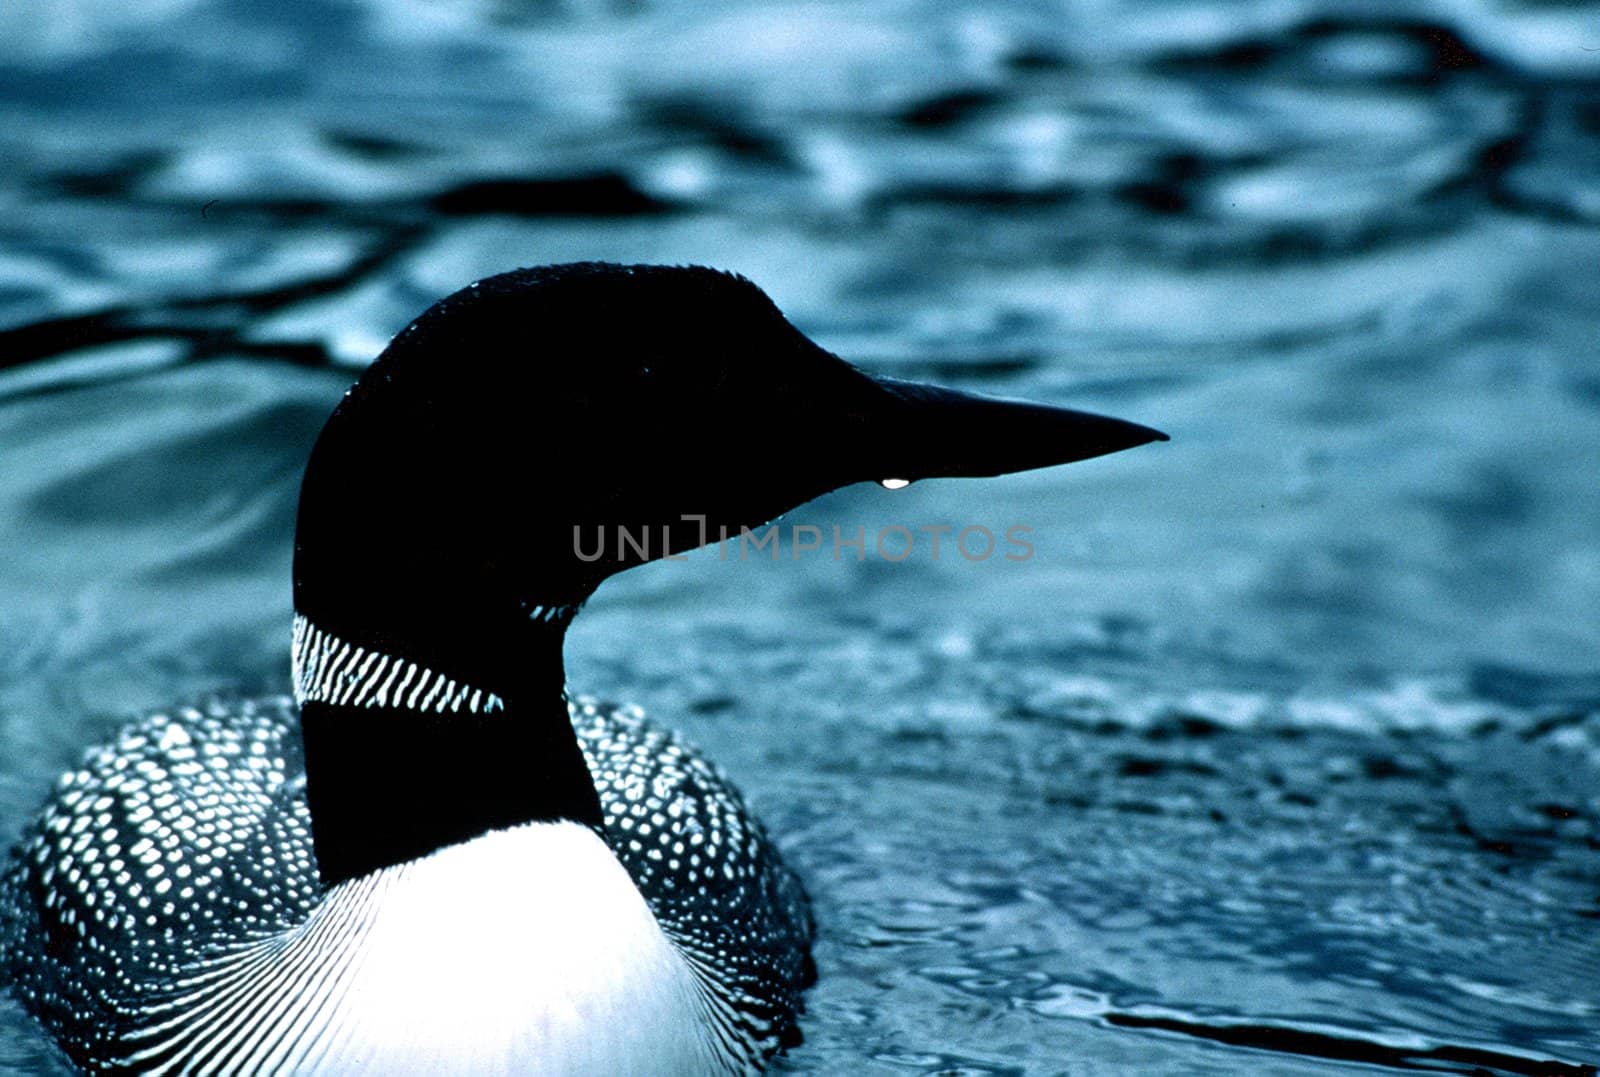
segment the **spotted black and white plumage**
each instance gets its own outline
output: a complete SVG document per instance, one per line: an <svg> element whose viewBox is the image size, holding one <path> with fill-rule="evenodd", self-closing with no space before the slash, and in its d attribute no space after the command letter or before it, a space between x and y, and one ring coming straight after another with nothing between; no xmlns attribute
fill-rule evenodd
<svg viewBox="0 0 1600 1077"><path fill-rule="evenodd" d="M92 1071L299 1068L291 1046L319 983L336 983L343 954L336 940L356 935L385 873L357 882L332 916L314 862L295 704L280 697L186 709L136 722L66 775L25 840L2 888L5 963L24 1004L50 1029L75 1063ZM725 1052L728 1072L745 1072L795 1037L799 992L811 979L808 950L814 928L804 892L736 791L711 763L635 709L580 699L568 711L604 808L606 841L670 939L679 947L704 986L707 1018ZM296 992L278 1007L250 994L251 968L308 932L308 925L325 935L302 964L286 973ZM242 983L240 1010L206 1028L196 1015L225 995L230 979ZM284 1011L280 1026L263 1030L259 1013Z"/></svg>

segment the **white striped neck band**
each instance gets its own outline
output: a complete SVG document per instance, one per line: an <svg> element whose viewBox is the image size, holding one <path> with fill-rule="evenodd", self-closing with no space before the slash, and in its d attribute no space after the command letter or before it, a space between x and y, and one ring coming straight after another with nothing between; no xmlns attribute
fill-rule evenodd
<svg viewBox="0 0 1600 1077"><path fill-rule="evenodd" d="M500 696L465 684L406 659L350 643L315 626L303 615L295 614L292 641L292 668L296 703L316 702L360 708L390 707L422 712L483 714L501 711L506 707Z"/></svg>
<svg viewBox="0 0 1600 1077"><path fill-rule="evenodd" d="M571 622L583 605L581 601L576 603L553 605L542 605L525 602L520 607L528 620L539 624L554 625L564 628Z"/></svg>

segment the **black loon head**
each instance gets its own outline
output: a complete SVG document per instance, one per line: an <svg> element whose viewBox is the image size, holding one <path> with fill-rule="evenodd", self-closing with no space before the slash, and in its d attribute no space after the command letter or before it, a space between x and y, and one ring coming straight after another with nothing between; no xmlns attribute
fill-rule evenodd
<svg viewBox="0 0 1600 1077"><path fill-rule="evenodd" d="M1165 437L1137 424L1059 408L997 400L865 374L816 345L792 326L763 292L742 277L708 269L585 263L520 270L480 281L439 302L398 335L337 408L314 449L303 486L296 545L295 607L322 628L435 666L497 691L505 692L545 609L580 604L604 578L633 564L695 547L721 531L757 526L826 491L863 480L992 475L1090 458ZM619 528L648 539L649 547L609 542L594 560L579 547Z"/></svg>

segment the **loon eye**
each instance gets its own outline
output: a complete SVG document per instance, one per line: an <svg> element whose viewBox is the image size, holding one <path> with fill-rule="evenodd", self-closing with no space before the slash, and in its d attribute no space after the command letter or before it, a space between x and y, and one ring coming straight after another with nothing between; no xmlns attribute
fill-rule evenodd
<svg viewBox="0 0 1600 1077"><path fill-rule="evenodd" d="M897 490L905 488L909 485L911 480L900 478L886 478L879 480L880 485L887 490Z"/></svg>

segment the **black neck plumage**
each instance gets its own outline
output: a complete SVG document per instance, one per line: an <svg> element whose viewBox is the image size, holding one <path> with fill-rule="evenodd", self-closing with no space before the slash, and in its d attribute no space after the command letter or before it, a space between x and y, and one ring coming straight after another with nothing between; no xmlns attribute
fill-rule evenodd
<svg viewBox="0 0 1600 1077"><path fill-rule="evenodd" d="M602 819L598 797L571 726L565 698L560 654L564 616L551 614L547 641L521 665L514 688L497 693L422 665L377 645L369 647L327 633L303 618L297 618L294 636L295 689L300 703L313 837L321 878L326 886L407 861L494 830L537 821L570 820L598 828Z"/></svg>

